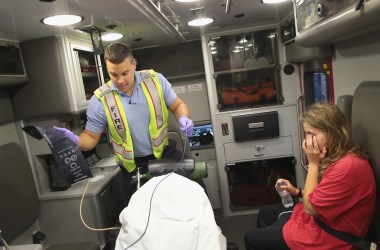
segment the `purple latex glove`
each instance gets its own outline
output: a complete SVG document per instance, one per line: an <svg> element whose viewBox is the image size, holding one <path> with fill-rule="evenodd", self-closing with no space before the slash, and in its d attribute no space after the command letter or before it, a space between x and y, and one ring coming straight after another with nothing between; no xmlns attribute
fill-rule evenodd
<svg viewBox="0 0 380 250"><path fill-rule="evenodd" d="M184 115L182 115L179 119L180 129L183 134L187 137L193 136L192 135L193 127L194 125L192 120L188 118Z"/></svg>
<svg viewBox="0 0 380 250"><path fill-rule="evenodd" d="M78 145L78 136L76 135L71 131L65 128L55 127L53 127L57 130L61 132L67 137L73 141Z"/></svg>

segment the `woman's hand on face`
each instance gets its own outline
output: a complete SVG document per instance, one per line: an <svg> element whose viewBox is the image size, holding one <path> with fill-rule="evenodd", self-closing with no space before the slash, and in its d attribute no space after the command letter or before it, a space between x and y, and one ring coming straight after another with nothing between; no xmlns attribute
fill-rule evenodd
<svg viewBox="0 0 380 250"><path fill-rule="evenodd" d="M306 155L308 159L309 163L314 163L318 165L320 161L326 157L327 151L325 145L321 150L318 144L318 142L315 136L310 135L306 135L306 137L303 141L302 146L303 150Z"/></svg>

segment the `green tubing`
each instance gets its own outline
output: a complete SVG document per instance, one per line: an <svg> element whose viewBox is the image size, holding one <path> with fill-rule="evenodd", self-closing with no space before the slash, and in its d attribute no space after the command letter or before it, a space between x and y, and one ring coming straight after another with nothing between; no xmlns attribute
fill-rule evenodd
<svg viewBox="0 0 380 250"><path fill-rule="evenodd" d="M195 180L205 178L209 177L208 176L208 172L207 163L203 161L198 161L200 162L195 162L195 167L194 169L188 177L190 179ZM146 179L150 179L153 177L150 173L146 173L146 174L141 175L141 178Z"/></svg>

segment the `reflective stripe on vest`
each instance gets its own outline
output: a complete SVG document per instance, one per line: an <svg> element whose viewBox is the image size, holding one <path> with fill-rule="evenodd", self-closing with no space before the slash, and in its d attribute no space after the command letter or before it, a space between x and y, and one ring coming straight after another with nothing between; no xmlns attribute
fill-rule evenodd
<svg viewBox="0 0 380 250"><path fill-rule="evenodd" d="M167 136L168 132L167 124L168 116L168 111L165 102L162 89L156 74L157 73L152 70L139 71L139 73L143 79L141 85L143 91L147 101L151 119L150 118L149 129L154 156L157 158L161 158L163 151L164 147L168 144L168 140Z"/></svg>
<svg viewBox="0 0 380 250"><path fill-rule="evenodd" d="M110 81L104 85L99 88L94 92L97 98L102 101L105 111L111 134L112 143L116 158L116 161L126 167L129 172L133 171L135 168L133 148L132 139L129 130L129 128L126 117L119 94L117 92L110 89L112 82Z"/></svg>
<svg viewBox="0 0 380 250"><path fill-rule="evenodd" d="M94 92L97 98L102 101L106 112L107 119L112 137L113 146L115 153L118 162L123 164L128 171L130 172L134 170L136 166L134 162L134 157L132 141L126 115L121 102L118 92L110 89L112 83L110 80L108 83L100 87ZM149 131L152 145L153 153L156 158L161 158L164 148L168 143L167 132L167 123L168 113L164 98L162 89L156 74L152 69L148 71L142 71L138 72L143 76L143 81L141 85L145 97L147 101L150 115Z"/></svg>

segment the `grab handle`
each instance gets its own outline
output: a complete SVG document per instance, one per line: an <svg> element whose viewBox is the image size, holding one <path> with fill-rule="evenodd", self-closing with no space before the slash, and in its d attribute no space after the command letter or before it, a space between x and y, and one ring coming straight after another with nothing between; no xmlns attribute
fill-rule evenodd
<svg viewBox="0 0 380 250"><path fill-rule="evenodd" d="M304 94L302 94L297 97L296 111L297 109L297 115L299 118L301 114L300 101L301 100L304 98ZM303 134L302 131L303 131L301 127L300 121L298 121L297 124L299 136L299 141L300 145L302 145L303 138ZM300 162L302 167L307 170L307 164L305 163L303 151L301 146L300 151ZM302 106L302 101L301 104Z"/></svg>

